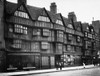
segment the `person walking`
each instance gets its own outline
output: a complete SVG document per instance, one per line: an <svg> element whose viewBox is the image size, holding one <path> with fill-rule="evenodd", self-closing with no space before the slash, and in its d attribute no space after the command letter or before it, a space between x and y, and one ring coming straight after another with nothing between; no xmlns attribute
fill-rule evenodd
<svg viewBox="0 0 100 76"><path fill-rule="evenodd" d="M59 62L60 71L61 70L62 70L63 63L61 62Z"/></svg>
<svg viewBox="0 0 100 76"><path fill-rule="evenodd" d="M58 71L59 67L59 62L57 60L56 64L56 68Z"/></svg>

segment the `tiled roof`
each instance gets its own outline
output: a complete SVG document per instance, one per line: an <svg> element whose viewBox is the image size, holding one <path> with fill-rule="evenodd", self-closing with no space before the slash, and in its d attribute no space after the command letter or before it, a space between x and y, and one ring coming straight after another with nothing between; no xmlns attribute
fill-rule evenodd
<svg viewBox="0 0 100 76"><path fill-rule="evenodd" d="M81 28L81 22L74 22L74 26L76 31L82 31Z"/></svg>
<svg viewBox="0 0 100 76"><path fill-rule="evenodd" d="M42 14L43 10L43 8L39 8L32 6L27 5L27 8L33 20L37 20L38 16Z"/></svg>
<svg viewBox="0 0 100 76"><path fill-rule="evenodd" d="M17 10L17 4L9 2L6 2L6 12L8 13L12 13L16 8Z"/></svg>
<svg viewBox="0 0 100 76"><path fill-rule="evenodd" d="M49 11L47 11L53 23L55 23L55 22L57 18L55 14Z"/></svg>
<svg viewBox="0 0 100 76"><path fill-rule="evenodd" d="M89 27L89 24L87 23L82 23L82 27L83 31L87 31L87 27Z"/></svg>
<svg viewBox="0 0 100 76"><path fill-rule="evenodd" d="M63 17L63 18L64 21L66 28L69 22L67 18Z"/></svg>

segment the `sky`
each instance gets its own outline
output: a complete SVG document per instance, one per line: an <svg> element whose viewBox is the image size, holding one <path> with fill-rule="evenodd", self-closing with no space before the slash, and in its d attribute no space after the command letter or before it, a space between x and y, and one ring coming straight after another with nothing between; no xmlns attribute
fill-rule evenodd
<svg viewBox="0 0 100 76"><path fill-rule="evenodd" d="M27 0L27 4L33 6L38 7L42 7L40 8L44 7L48 10L50 10L50 4L53 2L55 2L57 6L57 13L61 13L63 16L68 18L68 13L70 12L74 12L76 15L78 21L91 23L94 19L94 22L96 20L100 20L100 0ZM16 0L6 0L8 1L16 3L18 1Z"/></svg>

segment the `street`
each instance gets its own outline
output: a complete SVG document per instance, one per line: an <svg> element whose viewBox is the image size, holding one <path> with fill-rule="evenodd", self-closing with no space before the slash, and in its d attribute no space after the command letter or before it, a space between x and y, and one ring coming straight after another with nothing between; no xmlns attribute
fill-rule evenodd
<svg viewBox="0 0 100 76"><path fill-rule="evenodd" d="M23 75L26 76L100 76L100 68L98 66L98 68L84 69L79 70L67 71L63 71L50 73L36 74L31 75L33 74L30 75Z"/></svg>

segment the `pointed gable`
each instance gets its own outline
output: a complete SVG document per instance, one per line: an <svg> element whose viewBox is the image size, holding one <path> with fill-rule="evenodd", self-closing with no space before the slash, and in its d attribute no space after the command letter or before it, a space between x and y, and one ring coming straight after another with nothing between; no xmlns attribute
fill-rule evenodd
<svg viewBox="0 0 100 76"><path fill-rule="evenodd" d="M9 14L13 13L14 10L17 9L17 4L9 2L6 2L6 13ZM12 7L13 7L13 8L12 9Z"/></svg>
<svg viewBox="0 0 100 76"><path fill-rule="evenodd" d="M81 26L81 22L74 22L75 28L76 31L80 31L81 32L82 31Z"/></svg>
<svg viewBox="0 0 100 76"><path fill-rule="evenodd" d="M89 24L87 23L82 23L82 27L83 31L89 31Z"/></svg>
<svg viewBox="0 0 100 76"><path fill-rule="evenodd" d="M15 9L14 15L17 16L29 19L30 15L24 3L20 5L19 5L16 10Z"/></svg>
<svg viewBox="0 0 100 76"><path fill-rule="evenodd" d="M27 8L32 19L33 20L37 20L39 16L39 14L40 16L43 10L43 8L40 8L32 6L27 5Z"/></svg>
<svg viewBox="0 0 100 76"><path fill-rule="evenodd" d="M57 14L56 15L56 22L55 23L62 25L64 25L63 22L62 18L60 13L59 13Z"/></svg>

